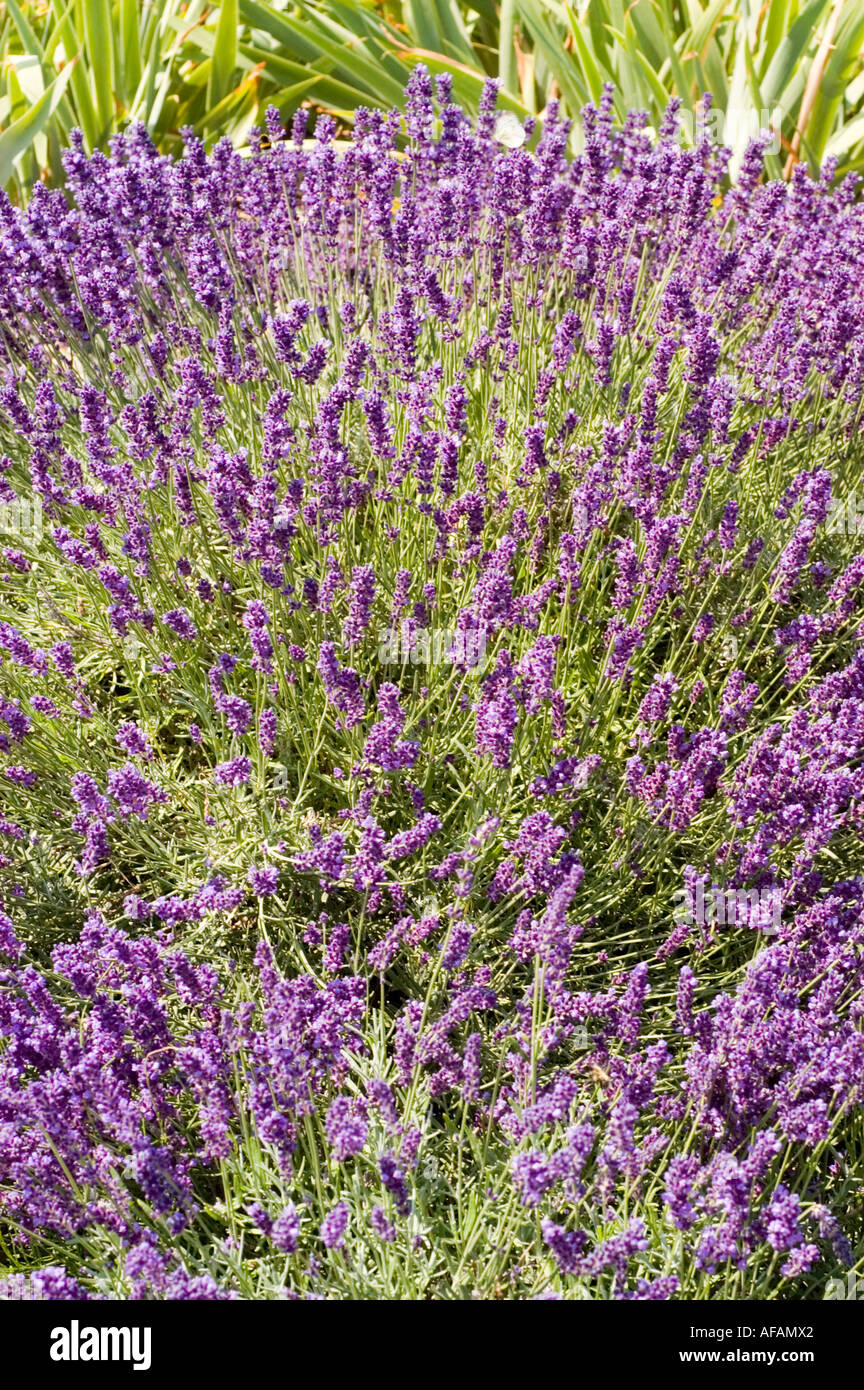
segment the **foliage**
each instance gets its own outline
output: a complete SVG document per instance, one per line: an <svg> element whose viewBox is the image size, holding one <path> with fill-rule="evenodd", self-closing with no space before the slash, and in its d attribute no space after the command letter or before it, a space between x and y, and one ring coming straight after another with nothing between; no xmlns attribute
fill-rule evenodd
<svg viewBox="0 0 864 1390"><path fill-rule="evenodd" d="M771 126L777 137L771 173L790 172L797 158L806 159L814 171L833 156L842 170L864 168L864 0L772 0L735 6L731 0L584 0L581 4L538 0L479 0L470 6L451 0L341 0L329 5L320 0L235 0L214 8L202 0L70 0L4 0L0 7L0 182L14 180L18 197L40 174L61 180L60 151L77 125L90 148L104 147L112 132L142 120L162 151L178 153L181 128L190 125L210 142L226 134L238 148L271 102L286 113L302 98L350 127L356 106L398 106L410 70L419 58L435 73L449 73L457 101L475 113L485 77L500 77L503 103L522 115L539 112L555 97L574 118L585 102L598 100L604 82L615 85L618 115L639 106L656 128L670 96L676 96L691 119L683 138L693 137L693 114L705 91L713 95L718 134L739 158L756 129Z"/></svg>

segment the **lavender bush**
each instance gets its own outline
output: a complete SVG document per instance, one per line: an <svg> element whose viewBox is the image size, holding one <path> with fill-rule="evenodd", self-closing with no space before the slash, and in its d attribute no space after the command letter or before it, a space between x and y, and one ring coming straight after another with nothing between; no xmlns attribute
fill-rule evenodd
<svg viewBox="0 0 864 1390"><path fill-rule="evenodd" d="M764 183L758 143L730 187L723 149L678 144L674 105L655 141L637 113L615 126L610 95L584 113L585 152L571 162L556 109L514 149L496 140L494 83L472 124L420 67L407 90L407 117L359 111L347 149L324 117L307 143L302 112L286 134L275 111L244 157L223 141L209 157L190 131L179 162L158 155L140 128L115 138L110 159L73 143L64 160L71 198L38 185L26 210L0 207L3 382L0 392L0 501L38 500L42 532L6 536L2 582L3 915L0 919L0 1254L12 1283L26 1275L51 1298L820 1298L828 1280L864 1262L861 1201L864 925L864 671L860 603L864 566L857 530L828 524L864 464L864 219L852 179ZM728 890L750 909L724 919L675 908ZM378 659L385 629L409 633L397 665ZM465 635L483 635L484 661L465 660ZM436 660L427 635L444 629L455 640Z"/></svg>

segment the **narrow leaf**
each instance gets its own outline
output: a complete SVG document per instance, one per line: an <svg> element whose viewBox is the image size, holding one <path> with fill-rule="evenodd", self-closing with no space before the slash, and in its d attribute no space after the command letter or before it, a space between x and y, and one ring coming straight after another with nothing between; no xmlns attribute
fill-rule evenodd
<svg viewBox="0 0 864 1390"><path fill-rule="evenodd" d="M30 145L37 134L42 131L61 99L71 76L73 64L69 63L46 89L41 98L29 108L27 112L0 134L0 186L5 186L12 177L15 161Z"/></svg>
<svg viewBox="0 0 864 1390"><path fill-rule="evenodd" d="M208 107L215 108L229 92L237 61L238 0L223 0L220 9L215 38L207 97Z"/></svg>

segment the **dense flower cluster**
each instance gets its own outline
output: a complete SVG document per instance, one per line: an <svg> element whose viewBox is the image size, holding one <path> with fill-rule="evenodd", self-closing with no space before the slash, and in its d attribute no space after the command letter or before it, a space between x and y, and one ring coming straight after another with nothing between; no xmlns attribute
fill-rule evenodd
<svg viewBox="0 0 864 1390"><path fill-rule="evenodd" d="M674 106L654 139L637 113L615 126L610 92L584 114L584 149L575 156L553 103L514 149L496 140L494 82L473 125L451 99L450 80L416 68L400 113L357 112L350 144L301 110L286 133L274 111L242 156L223 140L209 153L190 130L178 162L159 155L137 127L88 158L78 136L64 156L67 192L37 186L25 211L0 204L0 500L38 499L42 528L15 537L0 565L0 956L0 1227L47 1297L491 1296L746 1297L788 1281L788 1296L808 1296L859 1251L864 954L864 661L858 533L833 523L862 469L864 220L852 181L764 183L758 141L730 181L728 150L678 144ZM712 911L677 912L681 890Z"/></svg>

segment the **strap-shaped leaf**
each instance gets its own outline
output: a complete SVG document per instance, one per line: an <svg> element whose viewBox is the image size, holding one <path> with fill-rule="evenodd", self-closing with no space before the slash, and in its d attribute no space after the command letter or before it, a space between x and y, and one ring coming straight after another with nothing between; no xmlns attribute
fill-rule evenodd
<svg viewBox="0 0 864 1390"><path fill-rule="evenodd" d="M831 0L810 0L781 42L760 84L764 99L770 104L781 103L782 96L797 67L808 47L817 45L818 39L818 27Z"/></svg>
<svg viewBox="0 0 864 1390"><path fill-rule="evenodd" d="M864 9L858 4L851 4L842 12L829 57L821 74L816 98L803 135L808 158L818 167L821 163L831 132L855 64L860 58L864 35Z"/></svg>
<svg viewBox="0 0 864 1390"><path fill-rule="evenodd" d="M137 90L142 70L137 0L119 0L119 11L120 25L118 86L128 107Z"/></svg>
<svg viewBox="0 0 864 1390"><path fill-rule="evenodd" d="M222 0L215 36L208 89L208 106L215 107L230 93L237 62L238 14L238 0Z"/></svg>
<svg viewBox="0 0 864 1390"><path fill-rule="evenodd" d="M575 57L581 68L585 82L595 103L600 100L604 83L612 76L607 72L601 72L597 57L582 35L572 7L565 6L568 16Z"/></svg>
<svg viewBox="0 0 864 1390"><path fill-rule="evenodd" d="M516 11L516 0L501 0L498 60L499 65L498 74L502 87L512 94L516 93L518 85L515 43Z"/></svg>
<svg viewBox="0 0 864 1390"><path fill-rule="evenodd" d="M99 124L99 140L104 139L114 125L114 93L115 89L112 18L109 0L83 0L84 26L88 65L93 92L94 102Z"/></svg>
<svg viewBox="0 0 864 1390"><path fill-rule="evenodd" d="M535 50L541 54L550 72L555 79L563 97L572 113L576 114L589 98L589 89L580 76L563 46L560 35L550 25L538 0L517 0L518 12L533 41Z"/></svg>
<svg viewBox="0 0 864 1390"><path fill-rule="evenodd" d="M73 64L69 63L45 90L42 96L21 117L0 133L0 186L5 186L12 177L15 161L30 145L36 135L43 130L60 101L72 74Z"/></svg>

